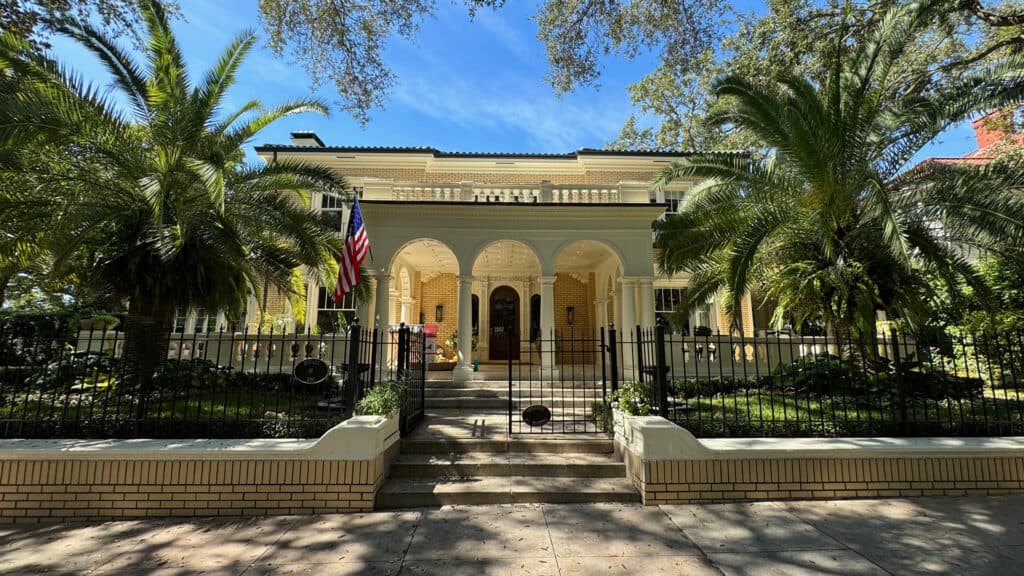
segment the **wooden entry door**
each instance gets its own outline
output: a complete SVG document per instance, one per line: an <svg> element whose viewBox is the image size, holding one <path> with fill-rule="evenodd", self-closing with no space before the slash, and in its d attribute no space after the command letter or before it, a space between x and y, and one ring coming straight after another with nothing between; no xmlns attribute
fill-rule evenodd
<svg viewBox="0 0 1024 576"><path fill-rule="evenodd" d="M501 286L492 291L490 298L489 319L490 332L489 337L489 355L491 360L520 360L519 339L519 297L516 291L508 286ZM511 343L511 358L509 358L509 349Z"/></svg>

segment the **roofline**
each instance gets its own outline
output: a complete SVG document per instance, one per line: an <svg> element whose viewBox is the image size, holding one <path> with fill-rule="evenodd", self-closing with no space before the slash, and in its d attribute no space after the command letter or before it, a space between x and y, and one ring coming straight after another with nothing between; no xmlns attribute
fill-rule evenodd
<svg viewBox="0 0 1024 576"><path fill-rule="evenodd" d="M427 154L434 158L489 158L574 160L584 156L602 156L613 157L618 156L641 157L673 157L682 158L704 153L700 151L609 150L585 148L569 153L513 153L491 152L449 152L430 147L370 147L348 146L305 146L274 144L265 144L254 147L257 154L282 152L297 153L399 154L420 155ZM741 156L749 156L751 152L743 150L729 150L731 151L707 152Z"/></svg>

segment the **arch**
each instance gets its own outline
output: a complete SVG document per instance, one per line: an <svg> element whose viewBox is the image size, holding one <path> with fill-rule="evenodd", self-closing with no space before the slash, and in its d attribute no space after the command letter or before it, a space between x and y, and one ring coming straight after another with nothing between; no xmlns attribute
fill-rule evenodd
<svg viewBox="0 0 1024 576"><path fill-rule="evenodd" d="M485 257L496 252L502 253L502 255L508 257L510 251L522 261L522 257L527 254L532 257L532 262L537 263L537 268L535 276L541 276L542 264L540 253L534 243L523 240L502 239L500 240L493 240L480 245L473 252L471 272L476 277L476 267L480 260L481 255Z"/></svg>
<svg viewBox="0 0 1024 576"><path fill-rule="evenodd" d="M424 237L408 241L403 244L392 254L386 269L390 270L392 275L396 275L396 267L412 264L416 269L433 268L443 269L447 272L460 273L460 264L455 252L447 243L433 238Z"/></svg>
<svg viewBox="0 0 1024 576"><path fill-rule="evenodd" d="M568 240L559 245L554 254L554 269L557 270L560 266L564 267L565 263L564 259L572 248L582 248L586 250L592 250L595 248L603 248L606 254L612 258L617 270L621 274L625 270L624 261L621 250L615 245L602 240L588 239L576 239L572 240Z"/></svg>

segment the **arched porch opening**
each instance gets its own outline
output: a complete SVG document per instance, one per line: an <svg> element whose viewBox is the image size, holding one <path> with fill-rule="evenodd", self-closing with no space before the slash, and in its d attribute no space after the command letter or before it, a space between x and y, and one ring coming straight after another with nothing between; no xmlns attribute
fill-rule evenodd
<svg viewBox="0 0 1024 576"><path fill-rule="evenodd" d="M454 251L445 243L434 239L424 238L408 242L396 251L391 260L389 275L378 277L376 315L383 328L403 323L412 324L435 325L437 330L436 351L445 358L455 357L453 336L458 328L459 309L458 302L458 290L459 264Z"/></svg>
<svg viewBox="0 0 1024 576"><path fill-rule="evenodd" d="M616 251L600 240L579 240L564 246L557 254L555 260L555 277L553 289L554 311L554 334L563 344L558 347L558 361L563 364L591 363L595 360L592 346L582 347L570 345L574 341L599 338L600 330L610 324L609 299L614 298L614 280L622 276L622 263Z"/></svg>
<svg viewBox="0 0 1024 576"><path fill-rule="evenodd" d="M473 261L473 294L480 299L477 357L485 361L505 361L511 356L514 361L522 357L531 337L530 304L534 296L540 295L541 262L534 250L524 242L506 239L489 242L478 251Z"/></svg>

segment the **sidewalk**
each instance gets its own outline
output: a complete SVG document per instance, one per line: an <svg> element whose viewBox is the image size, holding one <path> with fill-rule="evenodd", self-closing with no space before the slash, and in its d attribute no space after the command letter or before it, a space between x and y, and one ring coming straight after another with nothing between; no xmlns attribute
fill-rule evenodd
<svg viewBox="0 0 1024 576"><path fill-rule="evenodd" d="M563 575L617 574L670 575L740 574L759 575L847 574L1016 574L1024 564L1024 497L990 497L645 507L638 505L535 505L459 507L345 515L258 518L237 520L197 519L115 522L91 525L1 528L0 533L0 574L131 574L135 575L212 574L317 574L485 576L494 574Z"/></svg>

